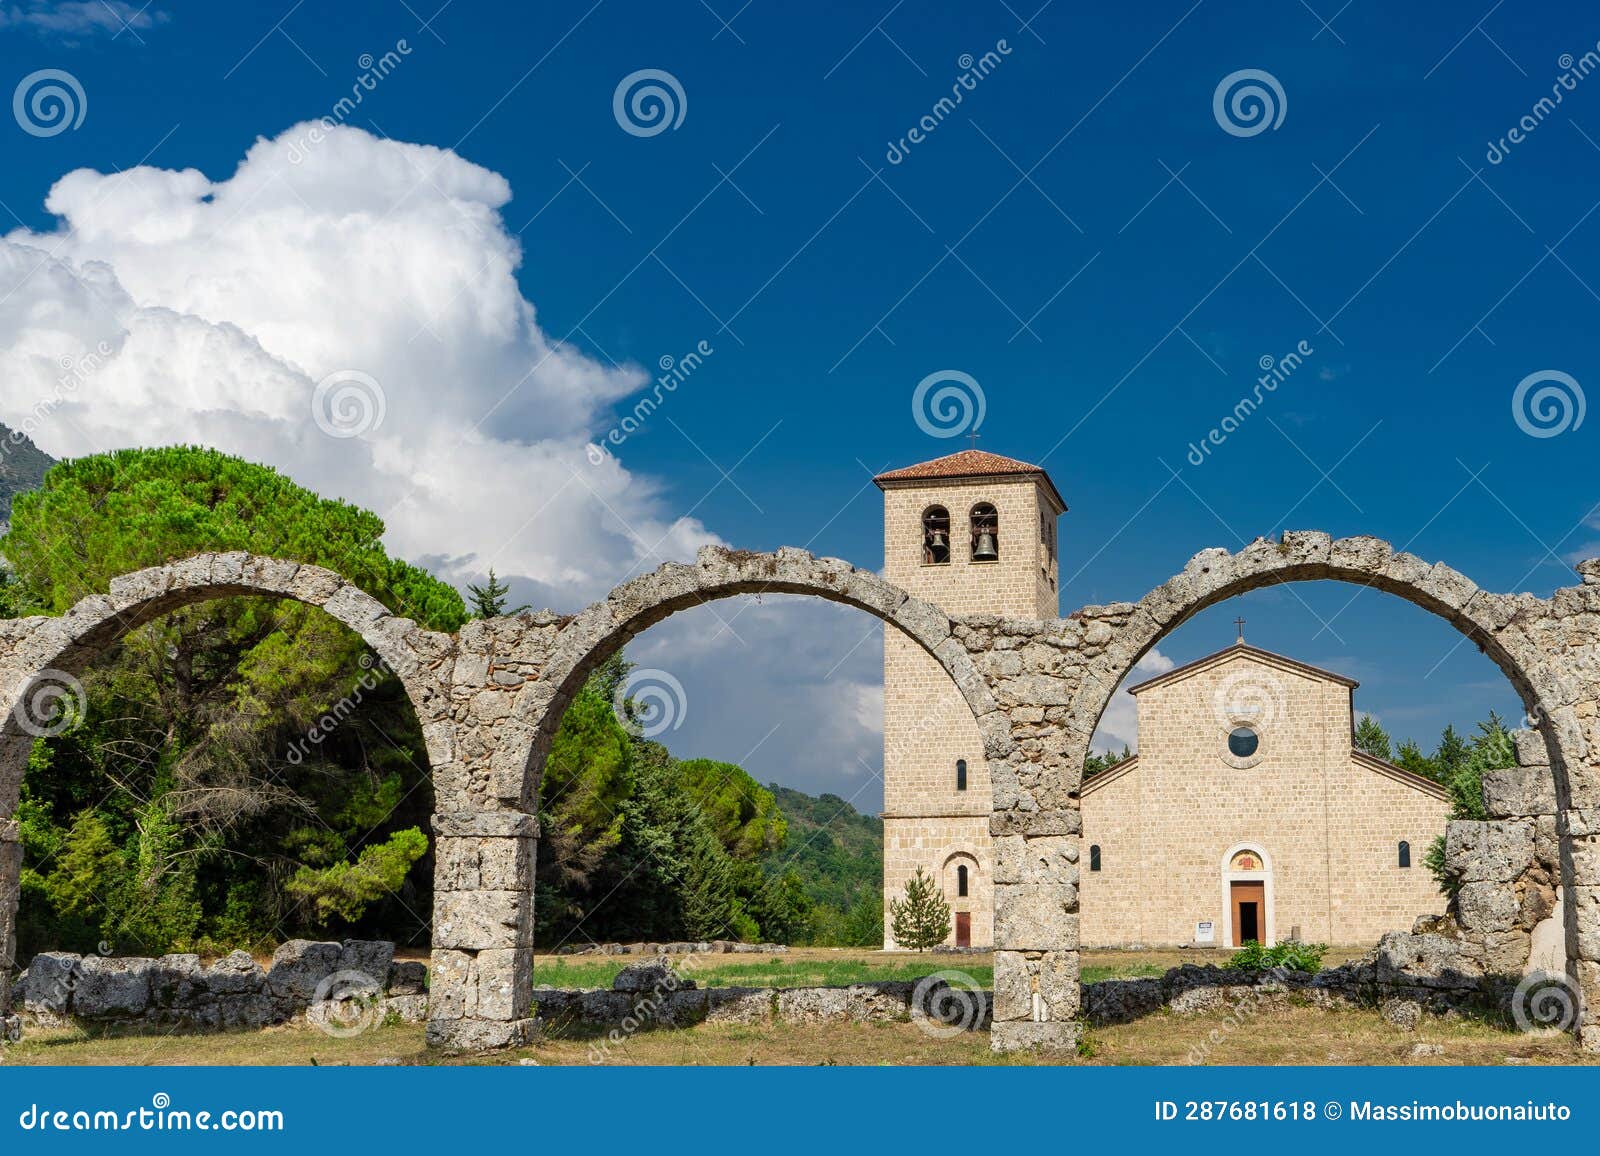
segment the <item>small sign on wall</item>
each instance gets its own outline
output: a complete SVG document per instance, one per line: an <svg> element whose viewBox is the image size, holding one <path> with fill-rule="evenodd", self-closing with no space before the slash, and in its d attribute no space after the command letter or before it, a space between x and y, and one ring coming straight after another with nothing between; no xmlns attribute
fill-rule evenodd
<svg viewBox="0 0 1600 1156"><path fill-rule="evenodd" d="M1211 943L1215 941L1215 924L1211 921L1201 921L1196 923L1195 938L1196 943Z"/></svg>

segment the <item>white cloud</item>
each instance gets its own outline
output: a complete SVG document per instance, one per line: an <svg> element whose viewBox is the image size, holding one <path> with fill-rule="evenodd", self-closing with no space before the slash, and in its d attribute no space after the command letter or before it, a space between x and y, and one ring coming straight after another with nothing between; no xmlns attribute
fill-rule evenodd
<svg viewBox="0 0 1600 1156"><path fill-rule="evenodd" d="M665 515L657 482L631 474L613 458L593 466L584 446L607 426L607 407L646 384L643 369L605 365L546 334L516 280L522 249L500 217L512 191L504 178L445 149L378 139L358 129L337 126L307 146L311 125L255 142L231 178L214 181L198 171L142 167L112 176L85 169L62 176L45 201L59 225L51 234L17 230L0 241L0 422L27 430L45 451L65 457L125 446L199 442L275 466L302 485L370 507L386 518L388 547L459 583L479 578L491 563L534 601L568 608L597 597L622 577L719 540L697 521ZM314 419L316 383L342 370L368 375L383 391L382 423L358 437L330 438Z"/></svg>
<svg viewBox="0 0 1600 1156"><path fill-rule="evenodd" d="M1155 677L1174 668L1176 662L1153 647L1135 665L1130 673L1118 687L1100 721L1091 742L1091 750L1120 753L1124 745L1137 752L1138 746L1137 721L1137 703L1135 697L1126 690L1127 686Z"/></svg>
<svg viewBox="0 0 1600 1156"><path fill-rule="evenodd" d="M13 26L29 28L44 33L67 35L103 32L114 36L126 29L147 29L168 19L167 14L153 8L151 4L137 6L124 0L33 0L29 3L0 7L0 27Z"/></svg>
<svg viewBox="0 0 1600 1156"><path fill-rule="evenodd" d="M639 636L627 646L627 658L641 666L668 670L684 685L688 703L681 729L659 736L679 756L697 755L741 763L761 783L776 781L811 793L834 792L865 813L882 809L883 625L865 612L815 599L790 596L728 599L682 612Z"/></svg>

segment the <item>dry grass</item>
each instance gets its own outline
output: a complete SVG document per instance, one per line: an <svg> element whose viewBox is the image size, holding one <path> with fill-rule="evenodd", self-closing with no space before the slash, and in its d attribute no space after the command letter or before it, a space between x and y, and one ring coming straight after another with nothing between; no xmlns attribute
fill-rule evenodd
<svg viewBox="0 0 1600 1156"><path fill-rule="evenodd" d="M1090 1029L1083 1057L994 1056L986 1033L966 1033L948 1040L932 1039L910 1022L779 1026L705 1025L690 1029L643 1032L599 1053L600 1039L551 1039L518 1051L473 1058L448 1058L426 1051L421 1026L380 1027L350 1039L335 1039L304 1027L271 1029L255 1033L203 1036L92 1036L72 1030L36 1034L5 1051L6 1063L38 1065L364 1065L386 1058L405 1064L507 1064L529 1059L541 1064L587 1065L596 1061L620 1065L943 1065L1033 1063L1140 1065L1188 1063L1194 1050L1214 1038L1205 1062L1213 1064L1408 1065L1580 1064L1600 1060L1582 1052L1567 1035L1520 1035L1474 1021L1426 1019L1417 1032L1402 1033L1368 1010L1326 1011L1308 1007L1267 1008L1240 1024L1220 1012L1189 1017L1161 1013L1132 1024ZM1415 1054L1418 1044L1439 1046L1439 1054Z"/></svg>

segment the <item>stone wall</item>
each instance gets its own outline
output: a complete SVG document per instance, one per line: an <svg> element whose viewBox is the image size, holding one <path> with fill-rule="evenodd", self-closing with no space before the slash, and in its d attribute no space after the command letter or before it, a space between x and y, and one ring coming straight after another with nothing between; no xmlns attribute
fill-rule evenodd
<svg viewBox="0 0 1600 1156"><path fill-rule="evenodd" d="M98 956L53 952L36 955L14 989L13 1010L24 1025L51 1027L74 1021L135 1027L174 1027L195 1032L252 1029L308 1016L329 1015L328 1006L349 1001L354 1014L379 1017L391 1014L410 1023L427 1018L427 972L421 963L394 960L394 944L377 941L320 942L296 940L280 945L267 969L240 950L205 966L194 954L173 954L154 959Z"/></svg>

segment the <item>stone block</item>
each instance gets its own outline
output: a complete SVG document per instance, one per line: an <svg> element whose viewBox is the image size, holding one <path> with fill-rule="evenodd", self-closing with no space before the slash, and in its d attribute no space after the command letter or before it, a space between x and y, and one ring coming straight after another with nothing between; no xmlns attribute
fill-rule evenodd
<svg viewBox="0 0 1600 1156"><path fill-rule="evenodd" d="M1076 951L1079 945L1078 898L1076 885L1059 883L995 884L995 945L1014 950L1057 950Z"/></svg>
<svg viewBox="0 0 1600 1156"><path fill-rule="evenodd" d="M1485 882L1463 884L1458 895L1458 918L1463 928L1480 933L1509 930L1518 922L1520 903L1515 887L1509 884Z"/></svg>
<svg viewBox="0 0 1600 1156"><path fill-rule="evenodd" d="M1082 1025L1075 1021L1058 1022L995 1022L991 1029L991 1049L999 1054L1023 1051L1035 1051L1046 1053L1076 1054L1082 1035Z"/></svg>
<svg viewBox="0 0 1600 1156"><path fill-rule="evenodd" d="M153 961L146 959L128 959L87 956L81 962L71 1004L73 1015L88 1018L134 1018L143 1014L150 1006L150 975Z"/></svg>
<svg viewBox="0 0 1600 1156"><path fill-rule="evenodd" d="M433 941L435 947L478 951L487 949L514 947L520 942L526 943L531 929L531 893L516 891L477 891L473 892L436 892Z"/></svg>
<svg viewBox="0 0 1600 1156"><path fill-rule="evenodd" d="M340 943L299 940L290 940L279 946L274 953L271 966L267 974L267 989L273 997L303 1005L311 1000L322 982L339 970L343 949Z"/></svg>
<svg viewBox="0 0 1600 1156"><path fill-rule="evenodd" d="M428 990L428 970L426 965L420 961L406 960L396 960L391 965L387 979L386 990L389 995L394 996L425 995Z"/></svg>
<svg viewBox="0 0 1600 1156"><path fill-rule="evenodd" d="M532 966L531 951L513 949L490 949L479 952L474 962L473 971L477 989L476 1018L492 1020L514 1020L527 1018L531 1003Z"/></svg>
<svg viewBox="0 0 1600 1156"><path fill-rule="evenodd" d="M71 1011L72 994L77 984L83 957L73 953L47 952L36 955L29 965L24 981L19 988L19 997L22 1010L32 1015L46 1014L61 1017L69 1015Z"/></svg>
<svg viewBox="0 0 1600 1156"><path fill-rule="evenodd" d="M769 989L725 988L714 988L706 990L707 1004L706 1023L762 1023L771 1020L775 999L773 991Z"/></svg>
<svg viewBox="0 0 1600 1156"><path fill-rule="evenodd" d="M235 951L204 969L204 986L212 996L244 996L264 992L266 987L266 973L246 951Z"/></svg>
<svg viewBox="0 0 1600 1156"><path fill-rule="evenodd" d="M1513 818L1552 815L1557 811L1553 774L1550 766L1534 765L1483 772L1482 781L1486 809L1493 818Z"/></svg>
<svg viewBox="0 0 1600 1156"><path fill-rule="evenodd" d="M1534 861L1534 824L1530 819L1484 821L1454 820L1448 823L1446 833L1446 859L1451 869L1465 882L1509 882L1523 873Z"/></svg>
<svg viewBox="0 0 1600 1156"><path fill-rule="evenodd" d="M848 1021L850 1017L850 997L846 988L801 988L778 990L776 997L776 1015L781 1022L793 1024L809 1024Z"/></svg>
<svg viewBox="0 0 1600 1156"><path fill-rule="evenodd" d="M152 1008L179 1011L194 1010L211 998L199 956L194 954L169 954L154 961L150 970L150 999Z"/></svg>
<svg viewBox="0 0 1600 1156"><path fill-rule="evenodd" d="M387 982L392 968L395 945L388 941L373 941L345 940L342 945L336 970L343 972L356 972L370 977L381 990Z"/></svg>

